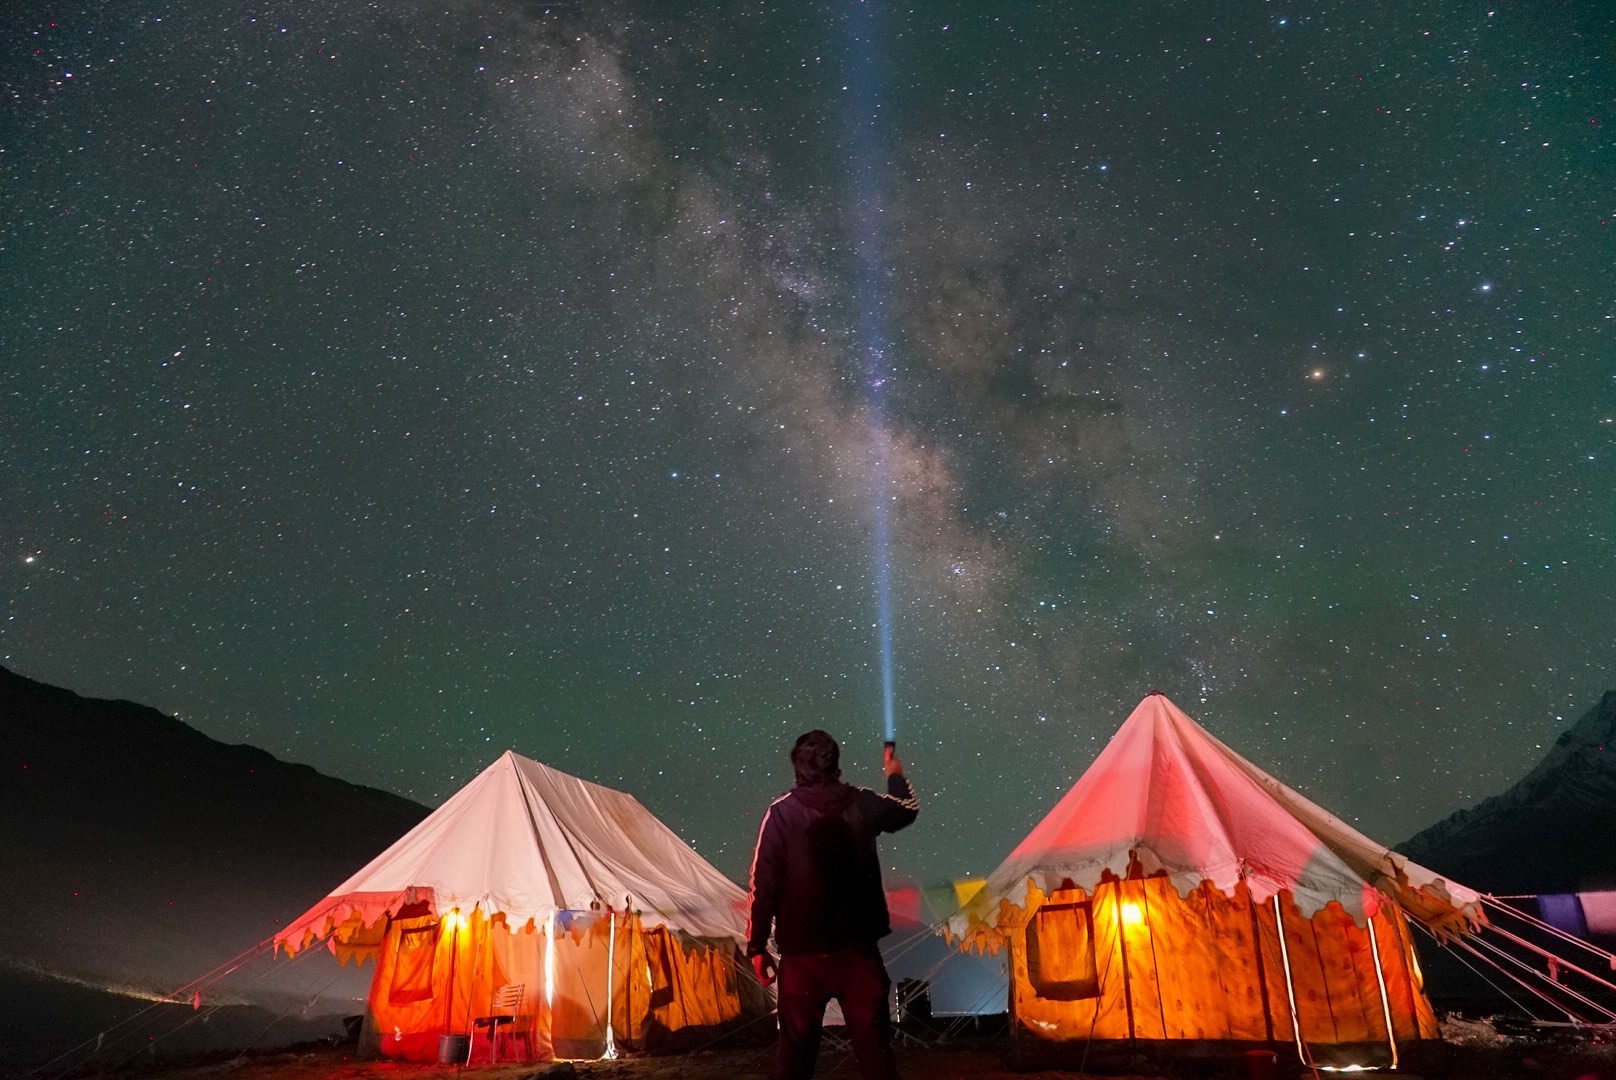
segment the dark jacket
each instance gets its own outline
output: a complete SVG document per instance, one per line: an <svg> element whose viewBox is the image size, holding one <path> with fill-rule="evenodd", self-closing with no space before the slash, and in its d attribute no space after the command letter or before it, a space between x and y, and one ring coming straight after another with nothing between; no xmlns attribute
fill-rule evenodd
<svg viewBox="0 0 1616 1080"><path fill-rule="evenodd" d="M878 833L897 831L916 820L919 803L902 773L889 777L887 795L838 781L816 786L798 786L771 804L761 825L751 873L751 907L747 955L763 954L772 928L777 949L781 955L824 953L847 947L872 944L891 931L876 843Z"/></svg>

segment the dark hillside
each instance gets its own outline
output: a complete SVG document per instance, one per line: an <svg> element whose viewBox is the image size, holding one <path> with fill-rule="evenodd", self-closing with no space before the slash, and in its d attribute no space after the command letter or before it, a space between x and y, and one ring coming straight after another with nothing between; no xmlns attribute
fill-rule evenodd
<svg viewBox="0 0 1616 1080"><path fill-rule="evenodd" d="M0 921L0 960L17 967L150 993L166 993L269 937L424 817L427 808L386 792L345 783L247 746L222 744L153 709L125 701L89 699L0 670L0 865L7 867L8 910L28 915Z"/></svg>
<svg viewBox="0 0 1616 1080"><path fill-rule="evenodd" d="M1521 893L1541 894L1616 887L1616 691L1607 691L1599 703L1562 735L1544 759L1510 790L1437 823L1397 848L1419 863L1482 891L1504 894Z"/></svg>

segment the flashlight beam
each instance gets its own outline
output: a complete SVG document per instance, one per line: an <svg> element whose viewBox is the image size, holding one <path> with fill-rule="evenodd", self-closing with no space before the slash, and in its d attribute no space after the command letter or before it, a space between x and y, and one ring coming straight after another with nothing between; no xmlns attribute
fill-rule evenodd
<svg viewBox="0 0 1616 1080"><path fill-rule="evenodd" d="M850 35L852 133L852 188L859 316L872 420L873 553L876 576L883 729L885 741L895 742L895 730L890 542L890 481L886 452L888 423L885 389L892 367L888 358L885 301L886 258L878 124L880 116L877 3L856 5L847 23Z"/></svg>
<svg viewBox="0 0 1616 1080"><path fill-rule="evenodd" d="M875 536L877 581L884 741L891 743L896 740L894 709L893 659L890 567L889 550L886 464L883 455L878 451L875 517Z"/></svg>

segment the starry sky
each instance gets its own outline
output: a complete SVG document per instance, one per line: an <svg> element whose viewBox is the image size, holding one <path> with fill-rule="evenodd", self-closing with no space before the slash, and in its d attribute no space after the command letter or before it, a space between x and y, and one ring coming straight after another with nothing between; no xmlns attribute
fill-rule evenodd
<svg viewBox="0 0 1616 1080"><path fill-rule="evenodd" d="M990 871L1075 779L1152 686L1250 759L1388 845L1515 782L1616 679L1616 149L1616 8L1573 2L1269 3L632 3L32 0L0 14L0 534L0 663L32 678L170 711L206 733L435 805L507 748L633 794L739 881L766 802L789 785L789 742L813 726L842 738L847 779L877 786L882 732L881 580L889 582L894 719L924 813L883 851L893 872L928 882Z"/></svg>

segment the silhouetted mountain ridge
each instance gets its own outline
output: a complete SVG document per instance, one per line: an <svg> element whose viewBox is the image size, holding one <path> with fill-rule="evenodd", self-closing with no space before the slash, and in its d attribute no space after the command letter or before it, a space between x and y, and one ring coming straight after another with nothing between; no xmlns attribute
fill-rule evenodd
<svg viewBox="0 0 1616 1080"><path fill-rule="evenodd" d="M164 993L263 941L421 820L429 809L387 792L346 783L250 746L222 744L158 710L126 701L89 699L0 669L0 817L0 864L8 868L14 900L30 917L0 921L0 958Z"/></svg>
<svg viewBox="0 0 1616 1080"><path fill-rule="evenodd" d="M1471 887L1494 893L1550 893L1616 886L1616 691L1607 691L1597 705L1558 738L1543 760L1510 789L1429 827L1397 848L1415 861Z"/></svg>

